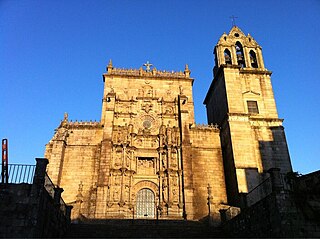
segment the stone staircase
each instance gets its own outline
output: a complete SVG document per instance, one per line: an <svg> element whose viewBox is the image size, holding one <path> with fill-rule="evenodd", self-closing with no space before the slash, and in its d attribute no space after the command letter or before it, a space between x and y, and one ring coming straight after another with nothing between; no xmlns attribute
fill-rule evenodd
<svg viewBox="0 0 320 239"><path fill-rule="evenodd" d="M210 227L205 223L197 221L169 220L118 220L111 220L92 220L71 225L69 230L65 236L65 238L135 238L212 238L223 237L223 235L219 229Z"/></svg>

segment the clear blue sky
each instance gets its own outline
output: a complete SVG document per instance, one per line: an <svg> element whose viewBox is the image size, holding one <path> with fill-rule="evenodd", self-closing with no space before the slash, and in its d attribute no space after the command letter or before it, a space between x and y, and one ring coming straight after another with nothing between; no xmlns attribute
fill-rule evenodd
<svg viewBox="0 0 320 239"><path fill-rule="evenodd" d="M262 47L266 68L273 71L272 80L279 116L285 119L284 125L294 170L302 173L306 173L320 169L319 117L320 89L320 0L229 1L197 0L145 1L97 0L93 1L33 0L0 0L0 78L1 82L0 107L0 138L9 138L9 159L11 163L35 163L34 157L43 157L45 145L53 135L65 112L69 112L69 118L73 120L100 120L101 104L103 89L102 75L110 57L115 67L138 68L148 60L159 70L183 70L185 63L189 64L191 75L195 78L194 89L195 114L197 123L207 123L205 109L202 103L212 79L213 57L212 51L220 36L231 29L231 15L237 16L236 22L245 34L250 33Z"/></svg>

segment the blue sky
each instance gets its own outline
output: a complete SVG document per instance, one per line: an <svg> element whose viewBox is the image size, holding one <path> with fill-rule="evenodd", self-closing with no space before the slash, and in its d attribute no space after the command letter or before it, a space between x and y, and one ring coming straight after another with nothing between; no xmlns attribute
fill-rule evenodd
<svg viewBox="0 0 320 239"><path fill-rule="evenodd" d="M320 0L225 1L183 0L161 1L107 1L19 0L0 0L0 80L1 84L0 105L0 137L9 139L9 159L11 163L35 163L34 157L43 157L46 144L53 135L65 112L69 112L69 118L73 120L100 120L101 104L103 89L102 75L110 58L115 67L138 68L148 60L158 69L179 71L184 69L185 63L189 64L191 75L195 79L194 90L195 118L197 123L207 123L205 108L202 103L212 79L212 70L214 61L213 48L222 34L229 31L232 26L230 16L237 16L236 23L245 34L250 33L263 48L263 54L266 68L273 71L272 80L279 116L285 119L284 125L294 170L302 173L306 173L320 169L320 146L319 142L320 128L319 92L320 88Z"/></svg>

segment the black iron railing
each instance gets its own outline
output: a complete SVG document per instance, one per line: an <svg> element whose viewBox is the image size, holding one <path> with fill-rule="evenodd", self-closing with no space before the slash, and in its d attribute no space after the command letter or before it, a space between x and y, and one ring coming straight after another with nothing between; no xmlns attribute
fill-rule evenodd
<svg viewBox="0 0 320 239"><path fill-rule="evenodd" d="M25 183L32 184L35 171L35 165L31 165L13 164L8 164L8 183L12 183L16 184L21 183ZM1 169L1 175L3 172L2 165L0 165ZM0 179L0 183L4 183L2 181L2 176Z"/></svg>
<svg viewBox="0 0 320 239"><path fill-rule="evenodd" d="M11 164L10 164L8 164L8 182L6 183L18 184L22 183L33 184L33 180L35 172L36 166L36 165ZM54 199L55 190L55 186L46 172L45 174L45 181L44 186L49 195ZM60 198L60 209L63 213L65 216L66 212L66 208L67 206L66 204L62 198ZM3 173L2 166L0 163L0 168L1 174ZM7 182L2 182L2 177L0 177L0 183L5 183Z"/></svg>

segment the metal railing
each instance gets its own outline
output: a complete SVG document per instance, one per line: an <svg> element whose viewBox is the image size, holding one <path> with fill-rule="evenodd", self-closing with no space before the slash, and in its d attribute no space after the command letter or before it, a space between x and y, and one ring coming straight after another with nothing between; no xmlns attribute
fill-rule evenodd
<svg viewBox="0 0 320 239"><path fill-rule="evenodd" d="M55 192L55 188L56 188L54 184L46 172L45 175L45 182L44 186L49 195L54 199ZM67 206L62 197L60 197L60 201L59 202L60 206L60 210L62 211L65 216L66 214L66 208Z"/></svg>
<svg viewBox="0 0 320 239"><path fill-rule="evenodd" d="M18 184L21 183L25 183L32 184L36 166L35 165L31 165L13 164L8 164L8 183ZM2 176L0 179L0 183L4 183L2 181ZM0 165L1 169L1 173L3 172L2 167L2 165Z"/></svg>
<svg viewBox="0 0 320 239"><path fill-rule="evenodd" d="M272 193L272 189L271 178L269 177L266 179L250 191L246 196L247 202L247 206L250 206L261 200L267 196Z"/></svg>

